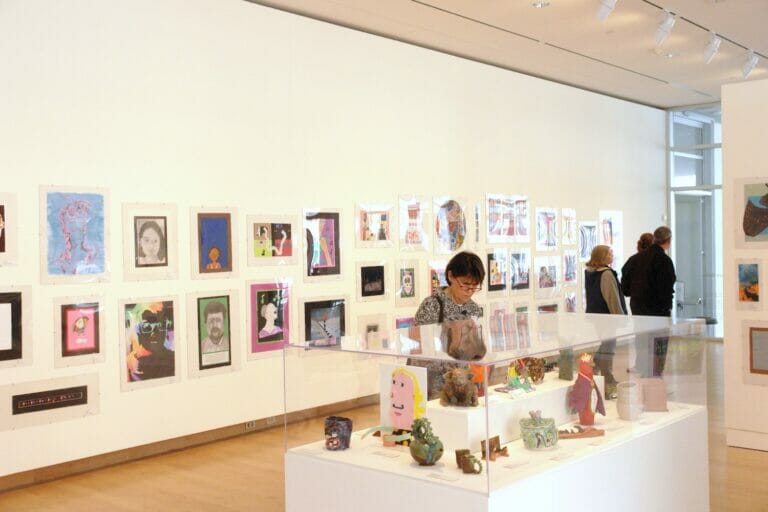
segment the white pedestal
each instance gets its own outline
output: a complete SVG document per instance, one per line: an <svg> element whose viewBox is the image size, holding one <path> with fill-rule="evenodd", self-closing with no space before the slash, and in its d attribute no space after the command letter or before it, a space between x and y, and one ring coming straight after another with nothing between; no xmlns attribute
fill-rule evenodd
<svg viewBox="0 0 768 512"><path fill-rule="evenodd" d="M519 440L509 445L510 457L486 463L482 475L464 475L456 466L452 449L433 467L418 467L405 447L383 448L379 439L360 439L360 433L353 434L351 449L340 452L326 451L321 441L292 449L286 453L286 508L287 512L351 510L377 512L438 510L446 512L521 510L585 512L648 512L709 511L707 428L706 408L699 406L671 403L667 413L645 413L635 423L617 419L613 403L609 402L608 418L598 417L597 427L606 429L605 437L562 440L554 450L543 452L526 451Z"/></svg>
<svg viewBox="0 0 768 512"><path fill-rule="evenodd" d="M497 386L492 386L489 398L488 419L488 426L486 430L486 417L485 398L480 398L480 406L474 407L441 406L438 399L427 402L426 416L430 421L433 430L443 442L445 446L452 449L463 448L479 451L487 431L492 436L499 435L502 445L520 438L520 419L529 418L529 410L542 410L545 417L555 418L555 424L560 425L573 421L575 415L571 413L567 400L569 389L573 386L573 381L560 380L555 372L549 372L543 382L535 386L535 391L513 398L510 394L493 391ZM603 376L594 376L595 382L603 394Z"/></svg>

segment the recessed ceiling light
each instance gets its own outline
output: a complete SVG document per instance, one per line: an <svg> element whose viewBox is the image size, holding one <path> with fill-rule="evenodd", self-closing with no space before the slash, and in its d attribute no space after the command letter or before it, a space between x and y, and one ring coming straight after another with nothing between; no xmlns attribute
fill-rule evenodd
<svg viewBox="0 0 768 512"><path fill-rule="evenodd" d="M532 3L533 7L538 9L548 7L550 4L550 2L545 0L543 1L537 1Z"/></svg>

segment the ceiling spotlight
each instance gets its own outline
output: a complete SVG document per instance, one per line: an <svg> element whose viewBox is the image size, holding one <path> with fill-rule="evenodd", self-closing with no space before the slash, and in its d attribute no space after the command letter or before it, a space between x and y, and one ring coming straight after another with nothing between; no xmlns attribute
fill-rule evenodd
<svg viewBox="0 0 768 512"><path fill-rule="evenodd" d="M664 19L658 26L655 37L656 43L657 45L661 45L669 36L676 22L676 19L674 15L668 11L664 10Z"/></svg>
<svg viewBox="0 0 768 512"><path fill-rule="evenodd" d="M758 62L759 58L755 54L753 50L749 50L746 56L746 60L744 62L742 69L742 74L744 79L747 79L756 66Z"/></svg>
<svg viewBox="0 0 768 512"><path fill-rule="evenodd" d="M601 22L605 22L608 17L614 10L618 0L601 0L601 2L597 12L597 17Z"/></svg>
<svg viewBox="0 0 768 512"><path fill-rule="evenodd" d="M722 42L722 39L712 32L710 35L710 39L704 50L704 60L705 64L709 64L712 60L716 53L717 53Z"/></svg>

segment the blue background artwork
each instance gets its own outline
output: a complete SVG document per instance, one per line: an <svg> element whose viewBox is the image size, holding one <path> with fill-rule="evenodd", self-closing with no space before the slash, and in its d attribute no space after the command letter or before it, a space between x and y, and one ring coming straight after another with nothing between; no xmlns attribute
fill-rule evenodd
<svg viewBox="0 0 768 512"><path fill-rule="evenodd" d="M200 272L231 271L232 265L230 251L230 220L229 215L223 216L217 216L202 214L198 219L198 223L200 238ZM220 255L217 262L221 265L219 269L207 268L211 263L211 259L209 255L209 250L215 246L220 250Z"/></svg>
<svg viewBox="0 0 768 512"><path fill-rule="evenodd" d="M48 239L47 270L50 275L65 275L98 274L105 272L105 258L104 195L89 193L77 193L47 192L47 235Z"/></svg>

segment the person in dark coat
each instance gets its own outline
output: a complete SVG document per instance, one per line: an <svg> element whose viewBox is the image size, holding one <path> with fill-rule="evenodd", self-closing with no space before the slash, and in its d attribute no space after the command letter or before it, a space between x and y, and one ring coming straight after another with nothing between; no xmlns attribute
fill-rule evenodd
<svg viewBox="0 0 768 512"><path fill-rule="evenodd" d="M623 291L630 296L630 306L632 315L671 317L676 276L673 262L666 252L670 247L672 234L668 227L662 226L654 230L654 243L647 249L637 254L635 261L626 276L622 276L622 282L628 282L629 287ZM637 365L643 376L661 376L665 365L668 342L668 336L660 336L646 342L639 340L637 346L638 354ZM650 357L646 356L646 351L651 351Z"/></svg>
<svg viewBox="0 0 768 512"><path fill-rule="evenodd" d="M631 296L631 289L630 276L632 275L632 271L637 261L637 258L641 252L645 250L653 244L654 238L652 233L645 232L641 234L637 242L637 252L628 258L621 270L621 291L626 296Z"/></svg>

